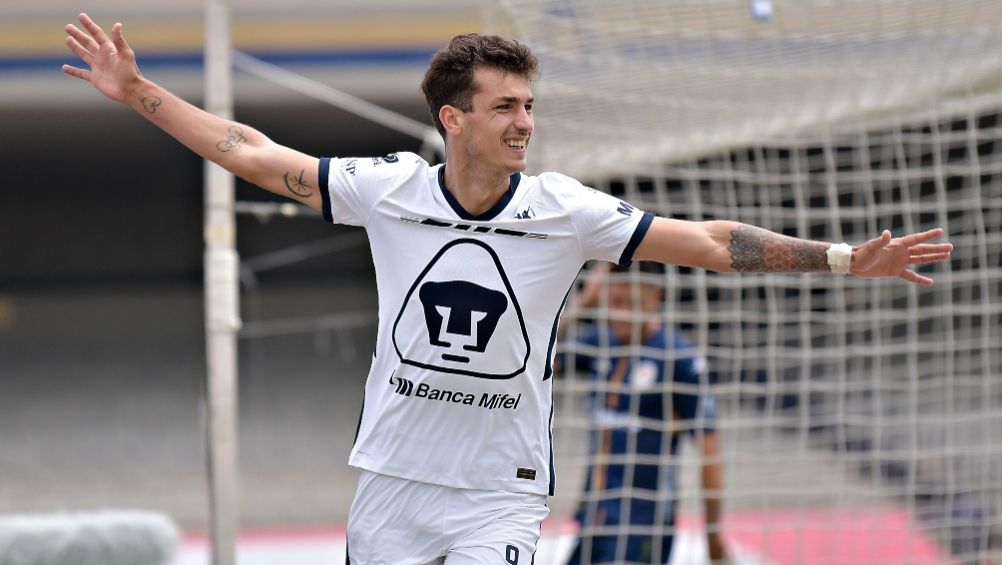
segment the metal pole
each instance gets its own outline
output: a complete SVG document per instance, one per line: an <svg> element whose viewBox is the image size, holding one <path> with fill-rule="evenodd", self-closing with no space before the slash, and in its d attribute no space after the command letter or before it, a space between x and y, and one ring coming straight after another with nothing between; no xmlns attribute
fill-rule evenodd
<svg viewBox="0 0 1002 565"><path fill-rule="evenodd" d="M207 362L207 433L208 472L210 507L210 523L213 565L236 565L236 541L239 525L237 366L237 332L240 326L239 307L239 261L235 248L234 195L235 182L232 175L211 161L205 161L204 175L205 181L205 307ZM232 119L231 51L228 0L205 0L205 110L227 119Z"/></svg>

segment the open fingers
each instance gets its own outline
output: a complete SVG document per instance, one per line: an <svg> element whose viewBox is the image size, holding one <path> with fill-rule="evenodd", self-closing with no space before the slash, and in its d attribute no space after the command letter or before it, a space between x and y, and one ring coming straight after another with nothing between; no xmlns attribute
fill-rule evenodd
<svg viewBox="0 0 1002 565"><path fill-rule="evenodd" d="M78 17L79 21L90 34L97 43L99 45L110 42L109 38L102 28L95 23L87 14L81 13Z"/></svg>
<svg viewBox="0 0 1002 565"><path fill-rule="evenodd" d="M910 270L905 269L899 276L903 280L924 286L929 286L933 285L933 279L920 275Z"/></svg>
<svg viewBox="0 0 1002 565"><path fill-rule="evenodd" d="M90 71L82 69L69 65L62 65L62 71L67 74L74 77L84 80L89 81Z"/></svg>
<svg viewBox="0 0 1002 565"><path fill-rule="evenodd" d="M92 65L94 55L86 49L73 37L66 37L66 43L70 50L80 58L84 62L89 65Z"/></svg>
<svg viewBox="0 0 1002 565"><path fill-rule="evenodd" d="M875 251L888 245L891 240L888 230L884 230L881 235L867 241L858 247L859 250Z"/></svg>
<svg viewBox="0 0 1002 565"><path fill-rule="evenodd" d="M909 258L909 264L925 264L943 261L950 258L951 254L947 252L948 253L938 253L919 255L914 255Z"/></svg>
<svg viewBox="0 0 1002 565"><path fill-rule="evenodd" d="M96 51L99 47L96 41L89 35L72 24L67 24L64 29L69 36L76 40L79 44L92 53Z"/></svg>
<svg viewBox="0 0 1002 565"><path fill-rule="evenodd" d="M909 251L913 255L918 255L932 253L950 253L953 249L953 243L944 243L942 244L920 244L910 247Z"/></svg>
<svg viewBox="0 0 1002 565"><path fill-rule="evenodd" d="M928 241L937 237L941 236L943 232L943 228L934 228L934 229L923 232L916 233L905 236L899 239L900 242L910 247Z"/></svg>
<svg viewBox="0 0 1002 565"><path fill-rule="evenodd" d="M123 34L123 23L115 23L112 29L112 39L115 46L118 51L121 52L127 49L128 47Z"/></svg>

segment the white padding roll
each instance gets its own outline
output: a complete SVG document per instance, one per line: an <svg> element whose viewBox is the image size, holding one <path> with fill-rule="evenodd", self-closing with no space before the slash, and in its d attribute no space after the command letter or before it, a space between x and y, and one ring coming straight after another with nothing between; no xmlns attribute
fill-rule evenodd
<svg viewBox="0 0 1002 565"><path fill-rule="evenodd" d="M160 513L130 510L56 514L0 515L0 565L167 565L172 562L177 549L179 537L178 529L170 518Z"/></svg>
<svg viewBox="0 0 1002 565"><path fill-rule="evenodd" d="M827 249L827 260L832 272L838 274L849 274L850 272L853 247L845 243L839 243L833 244Z"/></svg>
<svg viewBox="0 0 1002 565"><path fill-rule="evenodd" d="M217 330L239 330L241 326L239 306L239 257L235 250L226 248L219 248L206 250L206 276L205 280L207 297L206 306L208 310L208 321L210 329Z"/></svg>

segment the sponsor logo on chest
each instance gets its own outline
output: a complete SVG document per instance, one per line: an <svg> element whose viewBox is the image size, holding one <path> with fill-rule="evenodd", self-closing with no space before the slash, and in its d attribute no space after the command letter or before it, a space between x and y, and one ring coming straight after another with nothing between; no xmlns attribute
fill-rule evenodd
<svg viewBox="0 0 1002 565"><path fill-rule="evenodd" d="M395 393L406 397L417 398L431 401L472 406L489 410L502 409L517 410L521 397L521 393L513 396L505 393L472 392L433 387L427 383L420 383L415 386L412 381L400 377L390 376L390 384L395 386Z"/></svg>

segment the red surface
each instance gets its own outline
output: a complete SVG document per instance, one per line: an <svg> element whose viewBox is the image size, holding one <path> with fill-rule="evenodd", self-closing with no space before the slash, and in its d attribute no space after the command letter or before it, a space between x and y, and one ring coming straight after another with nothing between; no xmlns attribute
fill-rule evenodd
<svg viewBox="0 0 1002 565"><path fill-rule="evenodd" d="M954 563L927 534L913 525L904 511L889 509L792 509L785 508L766 511L738 511L726 513L723 530L729 546L742 548L746 554L753 554L773 565L835 565L920 563L925 564L949 564ZM346 531L342 524L327 527L250 530L241 531L239 542L242 547L258 545L291 545L314 542L345 543ZM573 535L578 528L572 519L549 519L543 524L543 536L553 538ZM702 534L703 524L700 516L681 516L679 529ZM183 544L189 548L208 545L206 533L190 532L183 535Z"/></svg>
<svg viewBox="0 0 1002 565"><path fill-rule="evenodd" d="M947 554L923 531L915 527L903 510L864 509L779 509L768 511L727 513L724 523L725 536L730 543L739 545L778 565L849 564L953 563ZM700 521L683 518L681 528L703 529Z"/></svg>

